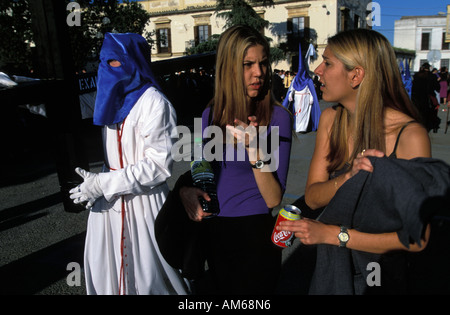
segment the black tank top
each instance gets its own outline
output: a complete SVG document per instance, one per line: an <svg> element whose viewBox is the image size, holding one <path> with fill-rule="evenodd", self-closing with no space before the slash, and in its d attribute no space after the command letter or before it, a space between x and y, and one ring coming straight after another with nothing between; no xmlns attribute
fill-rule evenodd
<svg viewBox="0 0 450 315"><path fill-rule="evenodd" d="M408 122L401 128L397 137L393 152L391 154L389 157L390 158L397 158L396 152L400 136L404 129L410 124L416 122L413 120Z"/></svg>
<svg viewBox="0 0 450 315"><path fill-rule="evenodd" d="M394 146L393 152L389 155L389 158L397 158L396 152L400 136L404 129L410 124L415 122L417 122L413 120L406 123L406 124L402 126L397 137L396 142ZM336 170L330 174L329 179L331 179L339 176L340 175L345 173L350 169L351 165L348 161L341 169L337 170Z"/></svg>

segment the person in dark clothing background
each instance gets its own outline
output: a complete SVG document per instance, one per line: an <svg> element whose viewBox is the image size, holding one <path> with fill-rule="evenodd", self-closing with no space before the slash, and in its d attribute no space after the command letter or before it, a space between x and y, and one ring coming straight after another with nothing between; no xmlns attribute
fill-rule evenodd
<svg viewBox="0 0 450 315"><path fill-rule="evenodd" d="M421 67L418 73L414 75L411 98L422 118L422 122L429 132L432 128L436 134L440 120L438 119L436 109L438 105L438 101L436 97L435 91L440 91L440 85L436 76L430 72L430 64L424 63Z"/></svg>
<svg viewBox="0 0 450 315"><path fill-rule="evenodd" d="M440 89L440 100L438 100L440 104L446 104L447 102L448 88L448 84L450 79L449 74L447 67L441 67L440 72L439 70L439 75L440 81L439 79Z"/></svg>
<svg viewBox="0 0 450 315"><path fill-rule="evenodd" d="M285 90L284 88L283 81L279 74L279 70L277 69L275 69L273 74L272 75L272 85L273 95L276 100L281 103L283 99Z"/></svg>

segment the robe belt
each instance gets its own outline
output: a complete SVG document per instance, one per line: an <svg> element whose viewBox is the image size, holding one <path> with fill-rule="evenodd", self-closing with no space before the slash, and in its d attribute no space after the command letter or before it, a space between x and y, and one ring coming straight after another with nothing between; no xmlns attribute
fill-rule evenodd
<svg viewBox="0 0 450 315"><path fill-rule="evenodd" d="M121 215L122 219L121 226L121 245L120 249L121 257L120 276L119 283L119 295L121 295L121 290L123 285L123 290L122 294L125 295L125 286L124 263L124 249L125 231L124 227L125 219L125 204L124 197L122 194L121 199ZM121 168L123 168L122 145L121 139L122 139L123 128L125 123L125 118L121 125L117 123L117 135L119 159Z"/></svg>

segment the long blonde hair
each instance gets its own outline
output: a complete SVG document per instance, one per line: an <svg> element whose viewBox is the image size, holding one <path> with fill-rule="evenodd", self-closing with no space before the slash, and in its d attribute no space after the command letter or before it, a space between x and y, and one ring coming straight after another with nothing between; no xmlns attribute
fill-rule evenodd
<svg viewBox="0 0 450 315"><path fill-rule="evenodd" d="M271 68L269 63L265 74L263 90L252 102L248 103L247 99L246 88L244 83L243 64L245 55L250 47L258 45L262 45L267 56L270 60L270 50L269 45L264 36L257 31L247 26L238 25L227 29L220 37L217 50L215 84L215 92L213 101L214 109L212 124L225 128L226 124L233 124L234 119L237 118L247 123L248 115L255 115L258 119L259 125L267 125L270 121L273 107L273 103L270 91L271 83Z"/></svg>
<svg viewBox="0 0 450 315"><path fill-rule="evenodd" d="M403 84L393 48L385 37L376 31L365 29L357 29L339 33L328 40L328 47L333 53L344 65L347 71L352 71L357 65L365 69L365 76L358 89L357 99L354 120L350 122L350 113L342 106L338 106L335 120L331 129L330 142L330 151L327 157L329 162L328 171L331 172L342 167L348 161L352 162L358 153L368 148L381 150L386 153L384 115L387 107L397 110L418 120L419 118ZM348 137L351 132L354 142L353 152L348 157Z"/></svg>

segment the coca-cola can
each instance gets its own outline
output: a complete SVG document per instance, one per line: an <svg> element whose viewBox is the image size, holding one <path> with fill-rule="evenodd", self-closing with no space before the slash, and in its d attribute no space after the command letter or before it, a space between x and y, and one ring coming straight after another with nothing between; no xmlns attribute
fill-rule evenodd
<svg viewBox="0 0 450 315"><path fill-rule="evenodd" d="M271 238L273 243L278 246L285 248L290 247L294 241L295 237L294 233L287 231L279 231L275 228L283 221L292 221L301 219L301 210L296 207L292 205L287 205L279 211L275 225L272 234Z"/></svg>

